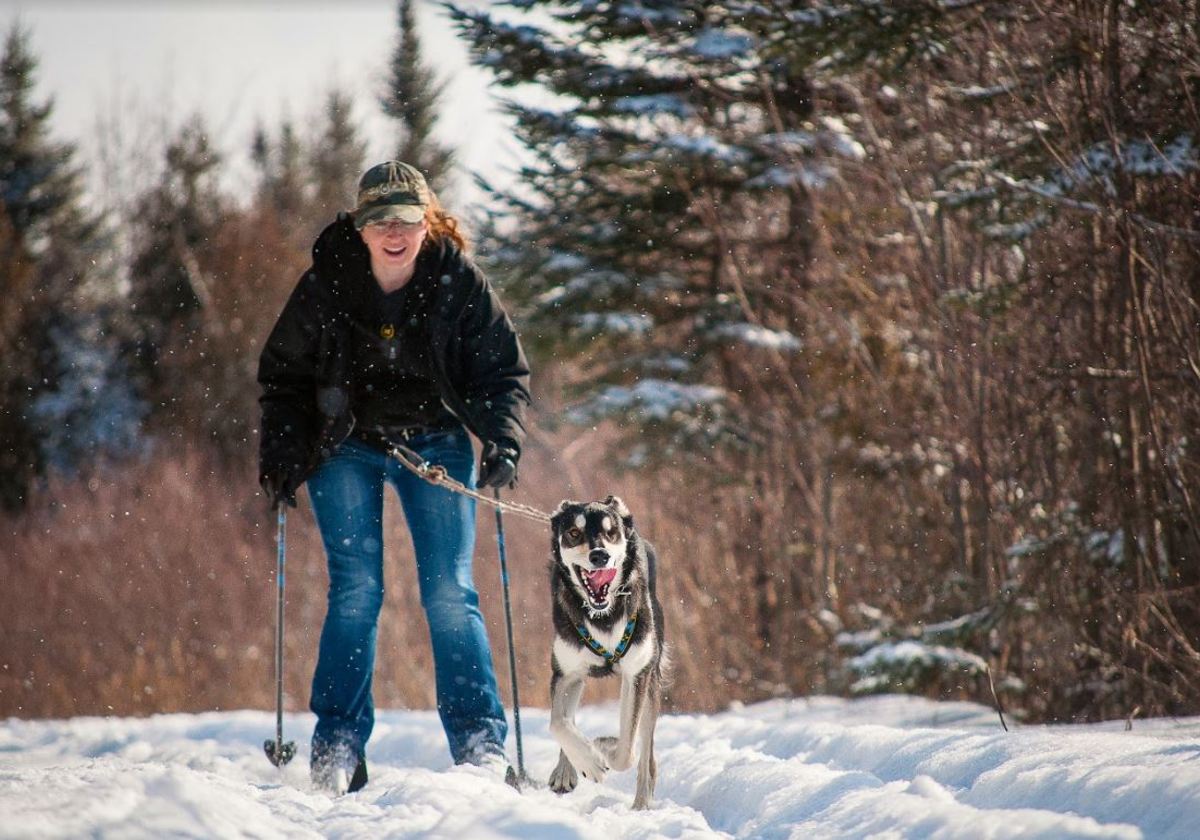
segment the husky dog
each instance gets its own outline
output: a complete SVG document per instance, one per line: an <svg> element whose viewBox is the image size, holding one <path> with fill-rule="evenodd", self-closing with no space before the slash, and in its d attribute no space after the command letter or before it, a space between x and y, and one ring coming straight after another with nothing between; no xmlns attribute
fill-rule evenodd
<svg viewBox="0 0 1200 840"><path fill-rule="evenodd" d="M549 787L559 794L575 789L580 774L598 783L610 769L625 770L632 766L635 738L640 753L634 809L649 808L657 773L652 747L666 669L662 611L655 593L656 552L634 529L632 516L622 500L611 495L600 502L563 501L551 518L552 542L551 584L555 635L552 652L551 711L550 730L561 748L558 764L550 776ZM612 674L621 676L619 735L589 741L576 726L575 715L587 677L602 677Z"/></svg>

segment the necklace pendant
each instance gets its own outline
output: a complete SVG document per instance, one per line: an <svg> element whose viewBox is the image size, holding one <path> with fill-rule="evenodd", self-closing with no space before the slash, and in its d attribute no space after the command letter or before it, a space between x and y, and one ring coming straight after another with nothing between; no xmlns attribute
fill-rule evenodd
<svg viewBox="0 0 1200 840"><path fill-rule="evenodd" d="M390 323L386 323L381 326L379 331L382 338L388 340L392 339L395 336L396 330L394 325Z"/></svg>

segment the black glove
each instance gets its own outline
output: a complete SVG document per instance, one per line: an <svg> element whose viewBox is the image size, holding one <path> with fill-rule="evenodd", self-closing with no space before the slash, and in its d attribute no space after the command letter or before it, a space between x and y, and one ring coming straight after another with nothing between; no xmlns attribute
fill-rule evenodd
<svg viewBox="0 0 1200 840"><path fill-rule="evenodd" d="M265 469L260 476L260 485L268 501L271 510L276 510L282 501L294 508L297 506L296 493L299 483L298 479L300 474L299 465L280 465Z"/></svg>
<svg viewBox="0 0 1200 840"><path fill-rule="evenodd" d="M519 458L519 451L505 440L498 444L490 441L483 446L477 488L508 486L510 489L515 488L517 481L517 462Z"/></svg>

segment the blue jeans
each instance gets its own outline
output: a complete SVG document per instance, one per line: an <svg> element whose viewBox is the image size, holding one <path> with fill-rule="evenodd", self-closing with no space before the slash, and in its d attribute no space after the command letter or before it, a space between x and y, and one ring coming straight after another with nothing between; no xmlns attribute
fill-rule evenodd
<svg viewBox="0 0 1200 840"><path fill-rule="evenodd" d="M503 750L507 725L496 681L489 644L472 577L475 500L427 483L384 453L352 438L347 440L308 480L309 494L327 556L330 583L327 612L321 635L310 708L317 716L312 750L348 749L361 758L375 722L372 689L378 617L384 594L382 524L384 484L390 482L398 494L414 545L421 598L432 640L438 710L455 762L470 761L477 751ZM444 465L452 477L474 488L475 462L468 434L463 429L414 436L406 445L432 463Z"/></svg>

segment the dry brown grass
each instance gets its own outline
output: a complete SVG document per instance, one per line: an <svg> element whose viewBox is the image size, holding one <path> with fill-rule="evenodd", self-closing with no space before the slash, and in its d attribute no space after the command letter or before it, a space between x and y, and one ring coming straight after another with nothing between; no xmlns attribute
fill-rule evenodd
<svg viewBox="0 0 1200 840"><path fill-rule="evenodd" d="M55 479L22 516L2 521L7 585L0 589L3 641L0 663L0 716L47 717L273 707L274 521L257 492L251 457L236 469L223 468L201 447L170 451L87 480ZM607 467L609 435L602 431L535 432L528 443L516 499L550 511L562 498L600 498L612 492L624 497L661 556L660 587L676 664L671 706L681 709L713 709L753 689L756 654L745 642L745 619L733 605L741 582L713 529L666 513L687 503L687 486L655 486ZM385 515L385 604L380 626L375 691L378 706L428 708L434 703L431 657L410 546L397 502L389 492ZM549 537L544 526L509 515L505 519L522 702L533 707L547 705L550 636L548 575ZM305 495L289 521L285 706L294 710L306 707L327 588L323 552ZM494 522L491 509L480 511L475 574L504 696L510 695ZM614 699L619 686L611 680L589 688L586 700Z"/></svg>

